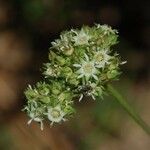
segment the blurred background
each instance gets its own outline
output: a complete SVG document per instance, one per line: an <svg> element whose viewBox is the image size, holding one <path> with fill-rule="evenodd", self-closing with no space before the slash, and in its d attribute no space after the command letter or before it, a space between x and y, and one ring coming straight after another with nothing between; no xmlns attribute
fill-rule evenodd
<svg viewBox="0 0 150 150"><path fill-rule="evenodd" d="M27 126L28 117L21 110L25 103L24 90L29 83L33 84L42 79L41 71L42 63L48 60L47 56L51 41L58 37L62 30L81 27L83 24L92 26L95 23L106 24L110 25L114 28L118 29L120 37L119 39L120 43L116 46L116 50L121 54L122 58L129 62L122 67L123 73L119 82L113 83L120 91L124 95L140 114L146 122L150 124L150 41L150 18L149 5L148 1L132 0L133 1L125 0L123 1L117 0L42 0L0 0L0 150L150 150L150 139L146 133L129 117L111 97L107 96L102 100L93 101L91 100L76 104L77 111L74 118L65 123L50 128L48 123L45 122L45 130L41 131L38 124L33 122L31 126Z"/></svg>

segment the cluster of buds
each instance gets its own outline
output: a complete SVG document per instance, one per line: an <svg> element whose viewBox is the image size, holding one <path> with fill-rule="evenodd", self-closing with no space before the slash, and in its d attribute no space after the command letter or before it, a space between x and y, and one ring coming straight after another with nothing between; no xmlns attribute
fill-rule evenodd
<svg viewBox="0 0 150 150"><path fill-rule="evenodd" d="M94 100L99 97L103 98L104 93L106 93L106 86L110 81L118 79L121 72L119 66L125 63L121 61L118 54L112 50L112 46L118 42L117 39L118 38L117 31L106 25L101 25L97 24L92 27L84 26L80 29L73 29L61 33L60 38L51 43L53 45L50 47L49 58L49 62L44 65L44 69L43 74L45 78L45 82L39 82L33 89L30 85L25 92L26 97L28 101L25 110L28 114L31 119L29 120L28 125L33 120L41 123L41 129L43 129L43 120L47 119L51 122L51 126L54 123L59 123L62 121L64 121L74 113L73 102L75 99L79 99L80 102L84 96L90 96Z"/></svg>

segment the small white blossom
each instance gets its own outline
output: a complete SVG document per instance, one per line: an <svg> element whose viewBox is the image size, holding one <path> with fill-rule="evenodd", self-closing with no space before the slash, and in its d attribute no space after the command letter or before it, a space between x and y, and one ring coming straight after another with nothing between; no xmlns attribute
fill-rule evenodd
<svg viewBox="0 0 150 150"><path fill-rule="evenodd" d="M62 121L62 120L65 121L64 117L65 115L65 114L61 108L59 104L58 106L57 106L53 108L54 107L49 107L48 109L48 113L47 114L48 118L51 122L51 126L54 122L58 123Z"/></svg>
<svg viewBox="0 0 150 150"><path fill-rule="evenodd" d="M51 67L47 68L47 70L45 71L45 75L52 76L53 75L53 71Z"/></svg>
<svg viewBox="0 0 150 150"><path fill-rule="evenodd" d="M89 80L89 84L91 88L92 89L88 91L87 94L87 95L92 97L94 101L95 99L96 101L96 97L99 96L102 98L103 98L102 95L102 87L97 85L96 83L91 83Z"/></svg>
<svg viewBox="0 0 150 150"><path fill-rule="evenodd" d="M68 44L69 40L68 42L68 37L65 35L60 35L60 37L63 42Z"/></svg>
<svg viewBox="0 0 150 150"><path fill-rule="evenodd" d="M113 33L118 33L117 30L113 30L110 26L106 25L100 25L102 26L98 25L97 27L102 29L104 31L104 35L108 34L109 36L110 33L115 34Z"/></svg>
<svg viewBox="0 0 150 150"><path fill-rule="evenodd" d="M95 53L94 57L94 61L95 63L97 68L104 68L105 66L105 64L109 64L109 60L111 59L111 56L108 55L108 50L104 49L96 52Z"/></svg>
<svg viewBox="0 0 150 150"><path fill-rule="evenodd" d="M73 37L73 41L75 42L75 45L86 45L90 44L88 43L91 38L90 34L89 36L83 29L78 33L74 31L74 33L77 35Z"/></svg>
<svg viewBox="0 0 150 150"><path fill-rule="evenodd" d="M77 72L79 74L78 78L82 78L84 75L88 80L91 76L92 77L96 80L98 80L98 77L95 75L99 72L98 71L95 67L95 65L94 61L90 61L88 56L85 54L85 56L86 60L82 60L82 63L80 64L74 64L73 66L80 68Z"/></svg>
<svg viewBox="0 0 150 150"><path fill-rule="evenodd" d="M29 125L30 125L32 121L34 121L39 122L41 126L41 130L43 130L43 121L42 123L43 119L43 118L40 117L37 111L38 106L36 102L34 100L33 103L30 104L30 108L26 107L25 109L27 110L29 114L28 114L31 119L26 123Z"/></svg>
<svg viewBox="0 0 150 150"><path fill-rule="evenodd" d="M29 125L30 125L32 121L35 121L40 123L40 127L42 131L44 129L43 126L43 121L42 123L43 119L41 118L36 116L35 113L31 112L29 115L31 119L26 123Z"/></svg>
<svg viewBox="0 0 150 150"><path fill-rule="evenodd" d="M43 73L45 76L45 78L51 77L49 76L56 77L57 76L59 67L57 65L53 65L53 69L51 65L47 65L46 68L45 72Z"/></svg>
<svg viewBox="0 0 150 150"><path fill-rule="evenodd" d="M72 55L73 51L74 53L74 48L70 45L64 45L66 46L62 46L60 49L64 52L63 53L68 56Z"/></svg>
<svg viewBox="0 0 150 150"><path fill-rule="evenodd" d="M57 40L59 39L56 40L52 42L51 43L53 47L58 48L59 48L61 44L61 40Z"/></svg>

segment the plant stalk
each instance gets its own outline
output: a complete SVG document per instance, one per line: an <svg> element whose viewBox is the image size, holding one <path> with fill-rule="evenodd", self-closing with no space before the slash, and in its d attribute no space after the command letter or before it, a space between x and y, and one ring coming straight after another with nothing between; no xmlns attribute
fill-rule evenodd
<svg viewBox="0 0 150 150"><path fill-rule="evenodd" d="M150 135L150 126L144 122L144 120L139 116L137 112L136 113L127 101L123 98L123 97L112 85L108 84L107 87L109 91L116 99L115 99L124 109L133 119L136 123L142 127L144 131Z"/></svg>

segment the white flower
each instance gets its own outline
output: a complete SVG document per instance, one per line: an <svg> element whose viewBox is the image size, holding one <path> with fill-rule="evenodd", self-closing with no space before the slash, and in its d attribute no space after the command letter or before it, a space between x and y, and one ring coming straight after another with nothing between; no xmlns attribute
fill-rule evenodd
<svg viewBox="0 0 150 150"><path fill-rule="evenodd" d="M65 43L68 43L69 42L68 39L67 35L63 34L65 35L60 35L61 40Z"/></svg>
<svg viewBox="0 0 150 150"><path fill-rule="evenodd" d="M54 76L52 77L57 76L56 71L57 73L56 69L54 69L57 67L58 70L58 67L56 66L54 65L55 68L54 68L53 68L49 65L48 64L46 71L44 73L45 76L46 74L45 78L47 78L49 76Z"/></svg>
<svg viewBox="0 0 150 150"><path fill-rule="evenodd" d="M109 61L111 58L112 57L107 54L108 52L108 50L104 49L96 52L95 53L94 57L94 61L95 63L97 68L104 68L105 66L105 64L109 64Z"/></svg>
<svg viewBox="0 0 150 150"><path fill-rule="evenodd" d="M89 84L91 88L92 89L88 91L87 94L87 95L92 97L94 101L95 99L96 101L96 97L99 96L102 98L103 98L102 95L102 91L103 93L102 89L103 88L94 83L89 82Z"/></svg>
<svg viewBox="0 0 150 150"><path fill-rule="evenodd" d="M51 67L47 68L47 70L45 71L45 75L51 76L53 73L53 71Z"/></svg>
<svg viewBox="0 0 150 150"><path fill-rule="evenodd" d="M84 60L83 59L81 64L74 64L73 66L81 68L76 72L79 74L78 78L83 78L81 77L85 76L87 80L88 79L91 77L92 77L96 80L98 80L98 77L95 75L99 72L98 71L95 67L95 65L94 61L90 61L88 56L85 54L86 61Z"/></svg>
<svg viewBox="0 0 150 150"><path fill-rule="evenodd" d="M63 50L61 48L64 46L68 45L69 43L68 39L66 35L60 35L60 39L57 39L53 42L51 42L52 46L58 49Z"/></svg>
<svg viewBox="0 0 150 150"><path fill-rule="evenodd" d="M77 35L73 37L73 41L75 42L75 45L88 45L89 44L88 41L90 40L91 36L89 35L82 29L79 33L75 32L77 31L71 30Z"/></svg>
<svg viewBox="0 0 150 150"><path fill-rule="evenodd" d="M106 25L102 25L100 26L98 25L97 27L102 29L104 31L104 35L108 34L109 36L110 33L115 34L113 33L118 33L117 30L113 30L110 26Z"/></svg>
<svg viewBox="0 0 150 150"><path fill-rule="evenodd" d="M44 118L39 117L37 110L38 105L37 104L34 100L30 105L30 109L29 107L24 108L28 111L29 115L30 119L31 118L27 123L29 126L33 120L34 121L39 122L41 126L41 130L43 130L43 121L42 123L43 119Z"/></svg>
<svg viewBox="0 0 150 150"><path fill-rule="evenodd" d="M37 117L35 113L31 112L29 115L31 119L26 123L29 125L30 125L33 120L40 123L40 127L42 131L43 129L43 121L42 123L43 119L39 117Z"/></svg>
<svg viewBox="0 0 150 150"><path fill-rule="evenodd" d="M72 55L72 54L74 50L74 49L71 45L67 44L69 45L62 46L60 49L64 52L63 53L68 56L71 55Z"/></svg>
<svg viewBox="0 0 150 150"><path fill-rule="evenodd" d="M52 46L56 48L59 48L61 44L61 40L58 39L53 42L51 42Z"/></svg>
<svg viewBox="0 0 150 150"><path fill-rule="evenodd" d="M65 115L65 114L61 109L60 105L57 106L53 108L51 107L48 108L48 114L47 112L48 119L52 122L51 125L55 122L58 123L62 121L62 120L65 121L65 119L63 118Z"/></svg>
<svg viewBox="0 0 150 150"><path fill-rule="evenodd" d="M95 91L96 85L95 83L88 82L90 83L90 87L93 89L89 91L88 90L87 95L90 96L95 100L96 99L94 93L95 95L96 89Z"/></svg>

